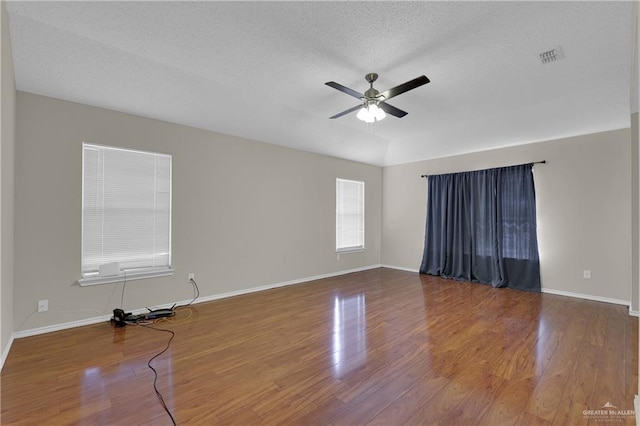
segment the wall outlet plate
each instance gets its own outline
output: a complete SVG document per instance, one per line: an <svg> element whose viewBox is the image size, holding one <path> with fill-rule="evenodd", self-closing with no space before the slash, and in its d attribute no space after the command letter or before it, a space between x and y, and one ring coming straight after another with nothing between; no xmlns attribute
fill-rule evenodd
<svg viewBox="0 0 640 426"><path fill-rule="evenodd" d="M48 311L48 300L44 299L46 300L38 300L38 312L44 312Z"/></svg>
<svg viewBox="0 0 640 426"><path fill-rule="evenodd" d="M195 274L193 273L189 273L188 276L188 280L195 280Z"/></svg>

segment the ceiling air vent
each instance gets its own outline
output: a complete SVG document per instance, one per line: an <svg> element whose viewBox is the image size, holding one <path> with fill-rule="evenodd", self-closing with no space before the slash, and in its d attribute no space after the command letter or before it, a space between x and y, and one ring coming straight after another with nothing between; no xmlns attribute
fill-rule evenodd
<svg viewBox="0 0 640 426"><path fill-rule="evenodd" d="M560 46L559 46L550 50L543 52L539 54L539 58L542 64L546 64L558 61L564 58L563 52Z"/></svg>

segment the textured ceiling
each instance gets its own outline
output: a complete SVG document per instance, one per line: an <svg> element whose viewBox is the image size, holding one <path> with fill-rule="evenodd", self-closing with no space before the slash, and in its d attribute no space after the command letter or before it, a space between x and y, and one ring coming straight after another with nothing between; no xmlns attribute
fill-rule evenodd
<svg viewBox="0 0 640 426"><path fill-rule="evenodd" d="M233 135L377 165L390 165L629 126L632 37L632 2L105 2L9 1L8 6L17 89ZM363 93L369 87L363 76L370 71L381 75L375 85L381 92L425 73L432 82L395 98L389 103L410 113L404 118L389 117L371 127L356 119L355 113L333 120L327 117L358 104L358 100L323 85L332 80ZM542 66L537 54L561 45L565 59Z"/></svg>

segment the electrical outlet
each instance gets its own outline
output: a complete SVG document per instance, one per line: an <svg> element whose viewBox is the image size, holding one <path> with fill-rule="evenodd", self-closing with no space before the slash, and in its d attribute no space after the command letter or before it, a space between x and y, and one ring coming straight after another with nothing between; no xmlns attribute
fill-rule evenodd
<svg viewBox="0 0 640 426"><path fill-rule="evenodd" d="M591 279L591 271L589 270L584 270L583 273L583 277L586 279Z"/></svg>
<svg viewBox="0 0 640 426"><path fill-rule="evenodd" d="M38 300L38 312L44 312L48 311L48 300L44 299L46 300Z"/></svg>
<svg viewBox="0 0 640 426"><path fill-rule="evenodd" d="M194 273L190 273L188 274L188 278L189 282L191 280L195 280L195 275Z"/></svg>

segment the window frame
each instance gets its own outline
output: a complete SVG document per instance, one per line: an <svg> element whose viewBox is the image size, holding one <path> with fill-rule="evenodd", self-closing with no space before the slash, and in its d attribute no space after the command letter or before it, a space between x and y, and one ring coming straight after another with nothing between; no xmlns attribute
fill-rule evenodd
<svg viewBox="0 0 640 426"><path fill-rule="evenodd" d="M356 253L366 251L366 201L365 193L366 187L365 182L361 180L348 179L340 178L336 178L336 204L335 227L335 251L338 255L348 253ZM339 234L341 230L340 225L341 222L340 217L345 214L340 211L340 202L339 198L340 194L339 188L340 182L344 182L355 183L361 185L361 197L360 201L361 209L361 222L362 244L357 246L345 246L339 247L338 244L340 239Z"/></svg>
<svg viewBox="0 0 640 426"><path fill-rule="evenodd" d="M76 281L81 286L86 286L118 282L173 275L174 271L172 267L172 202L173 190L172 186L173 174L173 158L170 154L95 144L84 142L82 144L82 169L81 232L80 273L82 277ZM166 265L142 267L123 269L116 275L100 276L98 272L86 272L82 270L84 262L85 251L84 247L85 241L85 152L86 147L104 150L122 151L159 157L168 157L169 161L168 168L169 189L168 198L168 236L168 260Z"/></svg>

